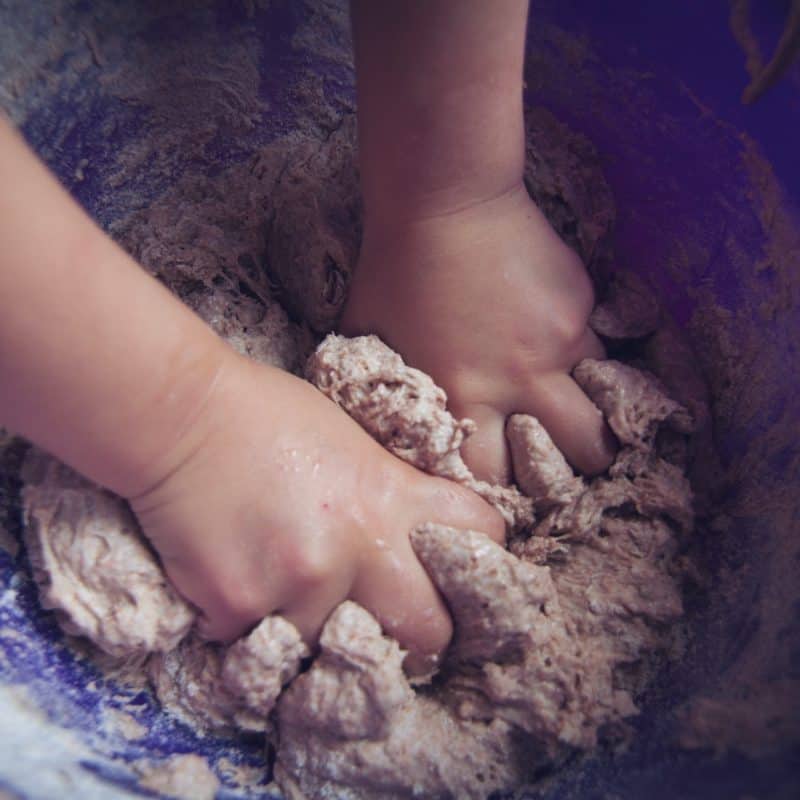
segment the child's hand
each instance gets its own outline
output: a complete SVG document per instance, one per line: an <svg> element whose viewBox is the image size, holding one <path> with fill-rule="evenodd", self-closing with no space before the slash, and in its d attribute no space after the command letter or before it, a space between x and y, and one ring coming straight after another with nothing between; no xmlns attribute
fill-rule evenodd
<svg viewBox="0 0 800 800"><path fill-rule="evenodd" d="M509 481L509 456L504 434L505 419L510 413L521 412L537 416L573 465L584 473L595 474L608 467L613 457L615 442L601 415L569 375L581 359L604 357L603 346L586 325L593 305L592 285L577 255L558 238L521 184L514 191L465 209L416 220L404 213L390 229L366 229L362 253L340 329L346 334L377 333L412 365L426 371L446 390L452 413L476 420L479 431L464 445L466 460L478 477L493 481Z"/></svg>
<svg viewBox="0 0 800 800"><path fill-rule="evenodd" d="M389 633L413 651L411 668L423 666L422 655L438 654L450 640L451 624L445 607L409 544L411 527L428 520L483 531L501 542L505 533L499 515L475 495L450 482L428 477L387 453L338 408L308 384L292 376L230 354L196 423L164 462L180 464L163 478L156 469L154 488L130 500L133 508L178 589L204 612L201 631L210 638L230 640L273 611L292 621L306 638L313 642L331 609L348 597L370 609Z"/></svg>
<svg viewBox="0 0 800 800"><path fill-rule="evenodd" d="M204 613L204 631L209 637L230 640L273 611L286 615L309 641L315 638L331 609L350 597L374 613L388 632L413 651L419 669L423 656L440 652L449 640L452 625L442 602L410 547L409 532L425 520L483 531L499 541L505 533L500 516L475 495L447 481L427 477L386 452L330 401L304 381L237 356L198 318L98 230L0 116L0 424L28 438L91 479L128 499L178 589Z"/></svg>

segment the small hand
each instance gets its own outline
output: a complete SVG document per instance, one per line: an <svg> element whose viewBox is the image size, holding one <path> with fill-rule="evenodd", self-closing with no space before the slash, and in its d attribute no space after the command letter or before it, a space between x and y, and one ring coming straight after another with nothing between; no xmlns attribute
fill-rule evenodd
<svg viewBox="0 0 800 800"><path fill-rule="evenodd" d="M503 429L507 415L519 412L537 416L574 467L588 474L600 473L610 465L616 444L600 413L569 375L572 369L582 358L604 358L604 347L586 325L594 302L592 285L577 255L559 239L521 185L495 199L438 216L414 220L407 217L390 229L371 230L368 222L361 256L340 328L346 334L377 333L412 365L428 372L446 391L452 413L474 419L479 431L464 444L465 458L478 477L494 482L508 482L510 475L509 457Z"/></svg>
<svg viewBox="0 0 800 800"><path fill-rule="evenodd" d="M230 354L201 413L167 463L179 463L177 469L154 480L154 487L130 502L177 588L203 611L201 631L211 639L231 640L269 613L280 613L296 625L307 640L313 643L330 611L348 597L371 610L387 631L412 651L410 669L421 669L427 657L442 651L451 637L451 624L446 608L410 546L409 533L414 526L431 519L454 527L482 530L501 542L504 534L500 516L475 495L450 482L426 476L386 452L339 409L309 384L282 372Z"/></svg>

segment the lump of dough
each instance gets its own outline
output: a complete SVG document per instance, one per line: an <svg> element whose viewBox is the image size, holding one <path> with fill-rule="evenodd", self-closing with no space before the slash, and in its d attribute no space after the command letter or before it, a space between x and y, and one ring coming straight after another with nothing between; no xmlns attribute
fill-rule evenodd
<svg viewBox="0 0 800 800"><path fill-rule="evenodd" d="M106 653L124 659L144 658L148 653L172 650L187 633L195 620L195 611L176 591L165 576L155 555L146 542L132 513L123 500L91 483L53 458L33 448L27 456L22 475L28 483L22 492L26 526L24 535L43 607L57 610L62 628L70 634L85 636Z"/></svg>
<svg viewBox="0 0 800 800"><path fill-rule="evenodd" d="M515 479L520 488L532 501L537 512L546 511L555 506L562 506L577 498L585 488L582 480L575 475L563 455L554 444L548 433L535 417L522 414L514 414L509 417L506 426L506 434L511 454Z"/></svg>
<svg viewBox="0 0 800 800"><path fill-rule="evenodd" d="M687 411L678 403L667 396L654 376L613 360L598 361L588 358L575 367L573 375L576 381L605 416L611 428L622 444L646 449L653 442L659 424L664 421L674 430L689 435L693 430L693 422Z"/></svg>
<svg viewBox="0 0 800 800"><path fill-rule="evenodd" d="M244 707L254 713L265 717L271 710L282 688L299 672L301 661L309 655L309 651L299 632L292 624L282 617L276 615L267 617L247 636L234 643L228 648L222 663L222 682Z"/></svg>
<svg viewBox="0 0 800 800"><path fill-rule="evenodd" d="M298 704L292 725L307 724L321 735L348 740L385 738L388 734L388 724L394 710L414 699L414 694L406 679L399 680L405 653L396 642L382 635L381 627L373 617L355 603L345 601L333 613L324 627L319 643L321 655L317 662L320 668L311 670L302 680L303 703ZM330 692L330 682L325 674L334 670L337 675L337 692Z"/></svg>
<svg viewBox="0 0 800 800"><path fill-rule="evenodd" d="M460 448L463 442L476 428L472 420L456 420L446 408L446 394L427 374L406 365L401 357L373 335L350 338L333 335L326 338L309 360L306 375L323 393L343 408L371 435L395 455L427 472L459 482L470 480L473 476L461 457Z"/></svg>
<svg viewBox="0 0 800 800"><path fill-rule="evenodd" d="M150 677L162 705L191 726L203 730L216 730L236 727L251 731L266 731L269 727L269 715L281 690L299 671L302 659L308 656L308 650L295 627L280 616L268 616L250 634L228 647L208 643L194 636L186 639L173 652L152 656L148 666Z"/></svg>
<svg viewBox="0 0 800 800"><path fill-rule="evenodd" d="M585 652L573 636L559 603L558 594L548 568L524 562L482 534L429 524L412 532L412 546L447 601L454 619L454 639L449 656L455 669L446 689L458 692L461 716L501 719L534 736L539 745L551 754L559 743L582 747L594 746L599 725L631 709L630 702L621 703L606 675L607 667L602 653ZM458 669L468 664L479 669Z"/></svg>
<svg viewBox="0 0 800 800"><path fill-rule="evenodd" d="M461 798L481 800L494 790L514 785L530 768L530 761L522 759L514 743L511 727L504 722L473 722L461 720L436 697L414 692L402 670L402 650L381 634L380 626L368 612L352 602L344 602L331 616L323 629L319 655L308 671L296 679L278 701L278 725L280 732L275 768L276 779L290 800L315 797L335 797L344 800L387 800L406 797Z"/></svg>
<svg viewBox="0 0 800 800"><path fill-rule="evenodd" d="M306 370L306 377L327 396L340 406L386 449L416 467L433 475L453 480L473 490L497 508L512 528L517 529L530 525L533 520L533 503L514 487L494 486L476 479L463 460L460 450L462 443L476 428L470 419L456 420L446 408L446 394L427 374L406 365L401 357L374 335L349 338L329 334L310 358Z"/></svg>
<svg viewBox="0 0 800 800"><path fill-rule="evenodd" d="M603 288L603 296L590 315L589 326L598 334L608 339L619 340L642 338L655 332L661 323L661 309L660 304L653 290L635 273L627 271L612 274Z"/></svg>

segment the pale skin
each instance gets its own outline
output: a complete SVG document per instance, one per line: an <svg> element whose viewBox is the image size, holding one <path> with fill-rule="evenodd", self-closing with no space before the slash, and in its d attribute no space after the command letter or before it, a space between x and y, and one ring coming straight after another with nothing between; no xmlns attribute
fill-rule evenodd
<svg viewBox="0 0 800 800"><path fill-rule="evenodd" d="M417 0L382 3L354 0L354 33L358 75L359 141L365 211L365 238L341 329L346 333L375 332L446 389L453 413L476 420L479 432L465 444L466 459L478 476L494 482L508 482L510 470L504 427L507 415L518 412L536 415L576 469L592 474L603 471L613 459L614 440L602 417L568 374L583 357L603 358L603 346L586 325L593 303L592 285L577 255L557 237L523 186L524 155L522 85L527 0Z"/></svg>
<svg viewBox="0 0 800 800"><path fill-rule="evenodd" d="M127 498L177 588L201 610L200 632L210 638L229 642L270 612L284 614L312 644L331 609L348 597L362 604L409 650L408 670L424 670L446 647L453 629L445 606L410 547L408 532L425 520L483 531L499 542L505 537L501 518L477 496L449 482L424 475L385 452L314 388L289 374L242 359L97 228L4 121L0 122L0 424L31 439L91 479ZM344 332L375 331L448 389L455 412L476 418L482 429L466 453L478 475L509 480L501 420L514 410L539 415L576 466L595 473L609 464L614 446L599 414L571 381L568 370L585 355L602 356L602 348L585 327L593 293L580 263L553 233L521 190L521 66L525 3L514 0L492 3L439 0L427 3L353 3L359 86L361 155L366 214L365 242L344 320ZM380 85L393 99L380 111Z"/></svg>

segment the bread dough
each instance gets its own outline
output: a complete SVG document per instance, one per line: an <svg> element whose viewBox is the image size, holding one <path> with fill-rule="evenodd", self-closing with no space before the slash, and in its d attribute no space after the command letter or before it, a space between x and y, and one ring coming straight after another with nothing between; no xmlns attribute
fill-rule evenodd
<svg viewBox="0 0 800 800"><path fill-rule="evenodd" d="M146 667L162 704L188 723L205 730L233 727L266 732L277 747L275 777L289 797L383 798L409 796L481 798L532 779L535 770L577 748L592 748L602 731L637 712L628 675L646 652L666 646L668 625L682 614L679 580L671 572L671 560L692 525L691 490L680 468L661 457L661 435L688 436L692 420L652 376L614 361L583 361L573 376L605 414L622 446L609 474L588 481L576 476L536 419L513 414L506 427L519 488L491 487L476 480L461 458L459 447L475 426L448 413L444 391L373 336L351 339L330 335L307 363L306 375L390 451L418 467L475 489L504 513L512 536L509 551L479 533L428 524L410 533L415 551L446 600L454 618L455 636L442 669L431 686L412 687L402 671L403 651L384 635L370 614L350 601L341 605L324 625L319 654L305 673L298 674L307 651L293 625L278 617L268 617L250 635L227 648L203 642L188 631L195 613L170 587L125 504L36 450L30 454L24 495L29 542L44 598L68 620L67 629L86 636L112 655L129 658L157 650ZM226 333L247 351L247 334L226 316Z"/></svg>
<svg viewBox="0 0 800 800"><path fill-rule="evenodd" d="M512 788L532 779L536 769L576 748L592 748L602 730L637 712L627 675L647 652L667 645L666 626L682 615L679 580L672 572L672 558L693 524L691 489L680 468L661 457L657 433L663 431L686 437L692 428L687 411L666 396L657 378L617 362L586 360L573 375L606 416L622 446L608 475L589 481L576 477L537 419L514 414L506 426L518 484L531 494L528 523L507 515L513 534L510 553L481 534L428 525L411 533L414 549L446 600L454 620L455 636L434 692L413 692L376 624L363 609L340 608L326 625L320 657L291 686L278 702L279 740L275 775L290 797L389 798L407 796L484 798L493 790ZM350 339L330 335L309 361L307 375L392 452L411 463L474 488L474 479L456 452L468 423L447 413L442 392L373 336ZM396 687L381 700L376 684Z"/></svg>
<svg viewBox="0 0 800 800"><path fill-rule="evenodd" d="M373 336L349 338L330 334L307 362L306 377L339 405L390 452L428 473L453 480L475 491L499 510L508 525L517 531L533 522L532 503L514 487L493 486L474 477L461 456L460 448L465 438L474 432L476 424L470 419L457 420L446 410L446 393L424 372L405 365L401 357Z"/></svg>
<svg viewBox="0 0 800 800"><path fill-rule="evenodd" d="M169 653L153 655L148 665L150 679L162 704L186 722L201 729L222 729L232 727L258 732L269 730L269 716L283 687L299 673L301 660L310 654L295 627L281 617L271 616L266 618L249 634L227 648L206 642L192 635Z"/></svg>
<svg viewBox="0 0 800 800"><path fill-rule="evenodd" d="M24 469L25 542L43 606L57 611L60 625L68 633L86 637L106 653L127 660L144 659L149 653L171 651L188 632L194 622L195 612L171 586L149 546L141 535L138 524L126 504L117 497L84 479L72 470L33 448L27 456Z"/></svg>

